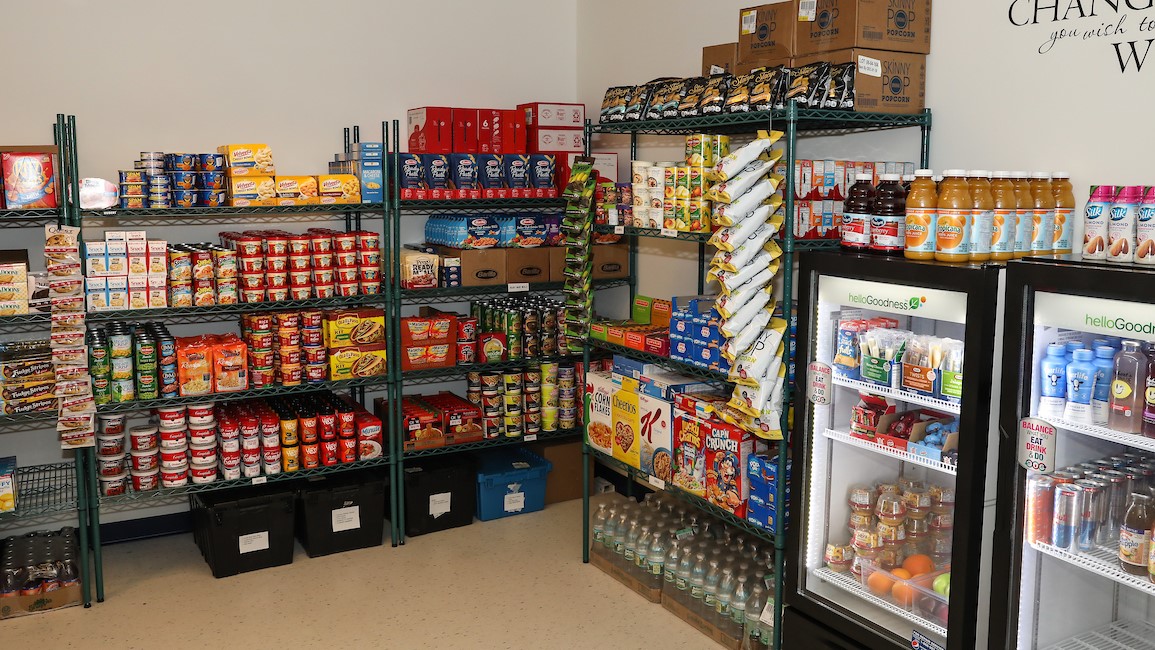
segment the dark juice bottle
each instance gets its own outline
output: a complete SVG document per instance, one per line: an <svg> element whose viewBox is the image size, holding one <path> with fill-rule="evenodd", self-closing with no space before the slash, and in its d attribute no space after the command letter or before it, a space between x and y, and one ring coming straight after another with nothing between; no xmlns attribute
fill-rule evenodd
<svg viewBox="0 0 1155 650"><path fill-rule="evenodd" d="M906 191L901 184L901 177L897 174L882 174L880 183L876 189L874 198L871 203L870 250L885 255L902 255L905 248Z"/></svg>
<svg viewBox="0 0 1155 650"><path fill-rule="evenodd" d="M847 198L844 203L841 231L841 244L844 249L861 252L869 250L871 243L871 205L875 194L872 171L866 171L856 174L854 183L849 189Z"/></svg>

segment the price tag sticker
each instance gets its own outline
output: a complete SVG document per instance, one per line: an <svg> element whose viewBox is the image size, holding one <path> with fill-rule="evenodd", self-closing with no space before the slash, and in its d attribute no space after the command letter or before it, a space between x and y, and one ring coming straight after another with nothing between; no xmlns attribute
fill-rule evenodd
<svg viewBox="0 0 1155 650"><path fill-rule="evenodd" d="M660 490L664 490L666 485L664 480L663 480L651 475L648 478L648 483L652 486Z"/></svg>
<svg viewBox="0 0 1155 650"><path fill-rule="evenodd" d="M508 283L508 292L511 293L524 292L528 292L530 289L529 283Z"/></svg>
<svg viewBox="0 0 1155 650"><path fill-rule="evenodd" d="M528 434L523 436L524 440L528 442L536 441L538 438L538 434Z"/></svg>
<svg viewBox="0 0 1155 650"><path fill-rule="evenodd" d="M661 236L666 237L675 238L679 235L677 230L667 228L663 228L661 231Z"/></svg>
<svg viewBox="0 0 1155 650"><path fill-rule="evenodd" d="M625 227L620 225L614 227L614 234L621 235L625 234Z"/></svg>
<svg viewBox="0 0 1155 650"><path fill-rule="evenodd" d="M116 210L106 210L102 212L102 215L107 216L114 216L118 213L117 212Z"/></svg>
<svg viewBox="0 0 1155 650"><path fill-rule="evenodd" d="M266 476L259 476L261 477L256 477L252 479L251 484L254 485L259 485L264 484L268 481Z"/></svg>

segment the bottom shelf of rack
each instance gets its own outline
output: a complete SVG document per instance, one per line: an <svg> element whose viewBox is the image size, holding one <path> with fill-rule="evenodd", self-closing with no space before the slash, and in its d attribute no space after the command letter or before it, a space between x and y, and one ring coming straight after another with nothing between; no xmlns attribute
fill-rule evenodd
<svg viewBox="0 0 1155 650"><path fill-rule="evenodd" d="M1117 549L1095 546L1089 551L1071 551L1048 544L1040 543L1035 543L1031 545L1035 550L1069 564L1074 565L1146 594L1155 596L1155 584L1150 581L1146 575L1136 575L1125 572L1120 568Z"/></svg>
<svg viewBox="0 0 1155 650"><path fill-rule="evenodd" d="M876 596L863 586L859 580L852 574L848 572L836 572L828 568L823 567L814 571L814 575L821 580L895 615L913 623L920 628L931 632L943 638L948 637L946 628L930 621L887 600Z"/></svg>
<svg viewBox="0 0 1155 650"><path fill-rule="evenodd" d="M408 459L480 450L516 444L564 439L579 436L583 433L581 429L565 429L557 431L543 432L533 435L495 438L472 442L418 450L408 450L403 452L403 458Z"/></svg>
<svg viewBox="0 0 1155 650"><path fill-rule="evenodd" d="M9 512L0 513L0 523L73 510L77 507L76 473L75 465L71 462L21 467L16 469L16 510Z"/></svg>
<svg viewBox="0 0 1155 650"><path fill-rule="evenodd" d="M1082 633L1053 645L1048 646L1043 650L1155 650L1155 627L1145 622L1122 620Z"/></svg>

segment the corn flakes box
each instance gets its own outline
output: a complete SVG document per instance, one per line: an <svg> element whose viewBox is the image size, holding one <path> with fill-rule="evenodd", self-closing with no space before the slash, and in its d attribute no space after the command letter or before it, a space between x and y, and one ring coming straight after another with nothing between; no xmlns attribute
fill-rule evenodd
<svg viewBox="0 0 1155 650"><path fill-rule="evenodd" d="M707 422L679 409L673 417L673 483L682 490L703 498L706 492L705 453L705 437L710 428Z"/></svg>
<svg viewBox="0 0 1155 650"><path fill-rule="evenodd" d="M592 371L586 374L585 382L589 403L589 423L586 434L587 442L592 448L606 455L613 455L613 439L614 423L612 405L614 393L619 388L613 379L611 373L600 371Z"/></svg>
<svg viewBox="0 0 1155 650"><path fill-rule="evenodd" d="M632 467L640 469L640 445L639 432L641 424L639 410L639 394L628 380L612 394L611 407L613 422L612 449L612 455L615 459Z"/></svg>
<svg viewBox="0 0 1155 650"><path fill-rule="evenodd" d="M704 440L704 455L706 474L706 497L708 501L742 518L745 518L747 501L749 496L749 484L744 471L749 457L753 452L753 438L752 434L737 426L717 420L711 420L706 423L708 427Z"/></svg>
<svg viewBox="0 0 1155 650"><path fill-rule="evenodd" d="M664 481L672 481L672 412L673 406L671 402L642 393L639 397L639 441L640 469L648 474Z"/></svg>
<svg viewBox="0 0 1155 650"><path fill-rule="evenodd" d="M217 152L225 157L228 177L263 175L272 176L276 172L271 151L267 144L227 144L218 147Z"/></svg>

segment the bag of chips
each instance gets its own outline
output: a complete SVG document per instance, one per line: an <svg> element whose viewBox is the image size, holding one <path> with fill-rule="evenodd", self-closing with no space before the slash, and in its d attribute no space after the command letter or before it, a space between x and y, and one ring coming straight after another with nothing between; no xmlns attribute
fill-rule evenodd
<svg viewBox="0 0 1155 650"><path fill-rule="evenodd" d="M707 174L710 179L721 182L728 180L758 158L783 136L783 132L760 130L755 140L732 151L715 165Z"/></svg>
<svg viewBox="0 0 1155 650"><path fill-rule="evenodd" d="M826 108L852 110L854 109L856 66L854 62L835 64L831 66L829 87L824 105Z"/></svg>
<svg viewBox="0 0 1155 650"><path fill-rule="evenodd" d="M679 117L679 110L686 95L689 80L682 79L671 82L667 88L661 111L661 118L666 119Z"/></svg>
<svg viewBox="0 0 1155 650"><path fill-rule="evenodd" d="M714 232L708 243L721 251L732 251L754 235L758 231L763 228L769 228L771 237L776 233L783 220L779 219L777 225L766 222L770 215L770 205L763 204L737 222L734 226L721 228Z"/></svg>
<svg viewBox="0 0 1155 650"><path fill-rule="evenodd" d="M790 87L786 95L787 102L793 101L802 106L816 106L821 105L821 99L825 97L826 83L829 79L829 72L830 64L825 62L819 62L798 67L793 69Z"/></svg>
<svg viewBox="0 0 1155 650"><path fill-rule="evenodd" d="M782 177L767 177L758 182L749 190L727 205L716 205L713 222L722 226L733 226L737 221L755 210L760 204L774 193Z"/></svg>
<svg viewBox="0 0 1155 650"><path fill-rule="evenodd" d="M754 73L735 76L726 99L723 111L725 113L743 113L751 111L750 92L752 79L755 77Z"/></svg>
<svg viewBox="0 0 1155 650"><path fill-rule="evenodd" d="M627 104L634 87L632 86L609 87L604 96L599 116L601 123L619 122L623 121Z"/></svg>
<svg viewBox="0 0 1155 650"><path fill-rule="evenodd" d="M686 80L686 89L678 108L678 116L684 118L701 116L700 103L708 85L708 80L704 77L697 77Z"/></svg>
<svg viewBox="0 0 1155 650"><path fill-rule="evenodd" d="M698 106L700 115L717 115L723 112L727 96L734 81L734 77L729 74L722 74L709 77Z"/></svg>
<svg viewBox="0 0 1155 650"><path fill-rule="evenodd" d="M751 111L766 111L785 108L785 97L790 85L791 75L789 69L783 66L777 66L772 68L765 68L754 72L751 82L749 102Z"/></svg>
<svg viewBox="0 0 1155 650"><path fill-rule="evenodd" d="M771 319L771 326L765 329L747 350L738 356L729 374L729 379L735 383L754 386L763 380L772 368L772 359L777 358L780 364L781 355L784 350L783 341L786 325L783 319ZM773 350L773 355L768 353Z"/></svg>
<svg viewBox="0 0 1155 650"><path fill-rule="evenodd" d="M726 338L733 338L761 311L769 304L771 297L769 293L763 291L754 293L750 299L729 318L724 320L719 326L719 330Z"/></svg>
<svg viewBox="0 0 1155 650"><path fill-rule="evenodd" d="M642 119L645 112L648 107L650 99L656 85L652 82L649 84L645 84L634 87L627 102L624 114L624 121L638 121Z"/></svg>
<svg viewBox="0 0 1155 650"><path fill-rule="evenodd" d="M681 79L669 79L656 83L651 93L650 100L643 117L644 120L655 120L663 118L663 112L671 103L675 111L681 98L678 88L683 87Z"/></svg>
<svg viewBox="0 0 1155 650"><path fill-rule="evenodd" d="M717 251L711 261L711 266L727 271L735 272L747 264L770 242L770 237L774 234L775 230L767 224L763 224L763 227L755 231L755 236L749 238L740 246L732 251Z"/></svg>

